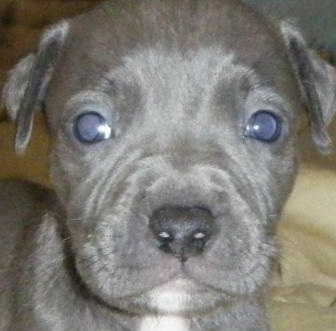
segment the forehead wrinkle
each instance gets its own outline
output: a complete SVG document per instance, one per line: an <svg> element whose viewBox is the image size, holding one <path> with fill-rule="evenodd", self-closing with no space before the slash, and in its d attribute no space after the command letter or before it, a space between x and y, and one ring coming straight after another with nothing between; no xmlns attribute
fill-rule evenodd
<svg viewBox="0 0 336 331"><path fill-rule="evenodd" d="M255 75L252 70L243 65L235 63L234 53L227 53L218 47L201 48L195 51L180 52L176 50L164 51L157 47L149 49L143 49L131 55L123 57L123 65L111 70L106 77L112 81L122 81L132 85L137 85L141 95L146 118L150 118L150 123L154 120L165 125L159 125L159 127L173 126L182 128L181 122L189 126L201 122L206 123L210 113L209 109L214 95L216 86L220 83L224 85L250 77Z"/></svg>

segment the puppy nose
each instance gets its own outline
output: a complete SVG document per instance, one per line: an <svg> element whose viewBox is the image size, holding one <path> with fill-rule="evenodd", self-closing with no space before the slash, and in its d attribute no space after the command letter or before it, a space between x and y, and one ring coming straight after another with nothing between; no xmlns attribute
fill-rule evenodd
<svg viewBox="0 0 336 331"><path fill-rule="evenodd" d="M208 209L197 207L165 207L155 211L150 218L149 226L157 241L159 248L165 252L175 256L183 262L185 262L189 257L201 254L210 238L213 233L214 219L211 213Z"/></svg>

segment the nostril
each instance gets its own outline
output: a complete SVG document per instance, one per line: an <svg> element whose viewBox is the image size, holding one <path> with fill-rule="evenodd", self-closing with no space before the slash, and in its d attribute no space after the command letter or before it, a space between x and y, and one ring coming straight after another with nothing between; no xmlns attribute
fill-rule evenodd
<svg viewBox="0 0 336 331"><path fill-rule="evenodd" d="M163 251L169 253L171 249L170 247L170 243L174 240L174 237L166 231L162 231L164 232L161 232L156 235L157 239L158 247Z"/></svg>
<svg viewBox="0 0 336 331"><path fill-rule="evenodd" d="M150 218L149 226L156 239L159 248L165 252L170 253L180 258L185 261L188 256L193 255L201 254L205 247L213 232L213 217L210 211L204 208L196 207L165 207L155 211Z"/></svg>
<svg viewBox="0 0 336 331"><path fill-rule="evenodd" d="M156 235L158 239L161 242L159 243L165 244L169 244L170 242L174 240L174 236L166 231L162 231L164 232L161 232Z"/></svg>
<svg viewBox="0 0 336 331"><path fill-rule="evenodd" d="M171 236L168 232L164 231L162 233L161 231L158 235L159 238L163 240L171 240Z"/></svg>

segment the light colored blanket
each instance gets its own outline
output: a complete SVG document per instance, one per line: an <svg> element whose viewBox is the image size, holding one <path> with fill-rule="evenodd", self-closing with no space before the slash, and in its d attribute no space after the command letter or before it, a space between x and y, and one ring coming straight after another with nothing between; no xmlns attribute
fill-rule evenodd
<svg viewBox="0 0 336 331"><path fill-rule="evenodd" d="M272 318L275 331L336 331L336 171L331 171L314 168L302 168L295 189L288 203L278 229L278 237L282 250L279 268L276 273L272 290L272 299L270 303L270 314Z"/></svg>

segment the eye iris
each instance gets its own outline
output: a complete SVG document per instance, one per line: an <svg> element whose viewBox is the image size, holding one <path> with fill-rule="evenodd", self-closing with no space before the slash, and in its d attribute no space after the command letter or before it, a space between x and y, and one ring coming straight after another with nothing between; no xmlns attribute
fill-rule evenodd
<svg viewBox="0 0 336 331"><path fill-rule="evenodd" d="M106 120L103 116L98 113L94 112L89 112L79 115L76 119L74 125L74 133L77 139L82 142L87 143L93 143L108 139L111 135L111 127L107 124Z"/></svg>
<svg viewBox="0 0 336 331"><path fill-rule="evenodd" d="M279 117L275 114L268 111L259 111L254 114L250 118L245 132L245 136L251 138L265 142L273 142L279 139L281 134L281 121Z"/></svg>

